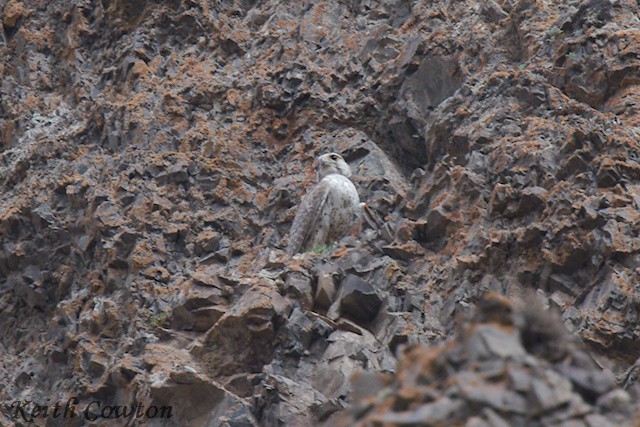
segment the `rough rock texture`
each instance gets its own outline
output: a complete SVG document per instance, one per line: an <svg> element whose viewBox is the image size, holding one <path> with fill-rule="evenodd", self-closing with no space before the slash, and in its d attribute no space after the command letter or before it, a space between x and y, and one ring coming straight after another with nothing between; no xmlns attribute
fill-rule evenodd
<svg viewBox="0 0 640 427"><path fill-rule="evenodd" d="M608 426L631 425L633 416L630 394L615 385L615 380L611 371L602 371L583 349L572 341L560 321L535 305L535 301L526 301L517 308L497 294L488 294L481 302L477 317L463 326L456 337L441 345L428 348L417 346L407 349L401 357L396 376L367 374L360 375L354 383L354 402L350 409L334 415L327 421L326 426L360 426L379 425L414 426L459 425L480 427L489 426Z"/></svg>
<svg viewBox="0 0 640 427"><path fill-rule="evenodd" d="M409 405L371 411L399 424L414 416L429 416L437 423L470 407L473 425L496 425L529 414L532 422L598 425L616 407L627 422L640 395L640 255L640 55L640 8L633 0L545 1L524 0L350 1L322 2L151 0L0 0L0 356L0 401L65 402L70 396L116 404L172 405L176 412L166 425L315 425L350 405L354 388L349 377L359 371L396 373L396 352L404 345L450 343L427 350L415 346L398 372L411 370L411 360L456 350L459 362L441 361L458 388L430 377L432 393L419 389L420 408ZM323 252L287 259L282 251L297 202L314 177L311 159L327 151L341 152L350 165L365 208L362 229ZM486 325L475 331L454 326L488 290L515 297L533 288L546 305L559 311L572 336L584 342L598 365L528 359L522 349L523 331ZM494 378L484 367L472 368L470 359L500 367L513 355L518 364ZM620 387L592 380L582 370L611 373ZM0 425L17 422L3 406ZM475 377L494 391L488 394L474 386ZM487 352L472 355L482 340ZM526 377L505 382L505 374Z"/></svg>

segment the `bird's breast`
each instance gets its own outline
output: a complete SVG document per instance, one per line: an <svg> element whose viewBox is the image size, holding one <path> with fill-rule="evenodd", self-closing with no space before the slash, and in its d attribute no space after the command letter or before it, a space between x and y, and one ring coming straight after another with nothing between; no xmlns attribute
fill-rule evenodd
<svg viewBox="0 0 640 427"><path fill-rule="evenodd" d="M328 199L327 201L335 208L349 210L354 209L359 207L359 197L354 184L345 176L336 174L332 174L322 179L329 185Z"/></svg>
<svg viewBox="0 0 640 427"><path fill-rule="evenodd" d="M356 220L359 209L359 197L355 185L346 177L338 174L325 177L326 183L329 187L327 198L323 211L324 223L327 228L327 241L335 241L341 239Z"/></svg>

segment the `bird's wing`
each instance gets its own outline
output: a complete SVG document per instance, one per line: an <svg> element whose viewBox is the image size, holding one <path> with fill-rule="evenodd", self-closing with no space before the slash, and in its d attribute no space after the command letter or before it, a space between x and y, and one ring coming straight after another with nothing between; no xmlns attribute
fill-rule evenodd
<svg viewBox="0 0 640 427"><path fill-rule="evenodd" d="M318 219L323 206L325 203L330 190L330 186L328 182L322 180L304 195L298 207L290 232L287 250L287 255L293 255L299 252L305 245L308 241L311 233Z"/></svg>

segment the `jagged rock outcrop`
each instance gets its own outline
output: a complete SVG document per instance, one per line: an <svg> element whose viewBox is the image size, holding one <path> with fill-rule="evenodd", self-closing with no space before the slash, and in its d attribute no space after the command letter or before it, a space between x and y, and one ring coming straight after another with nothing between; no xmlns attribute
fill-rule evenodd
<svg viewBox="0 0 640 427"><path fill-rule="evenodd" d="M483 299L474 319L468 319L455 338L438 346L428 347L413 346L403 351L396 374L392 377L369 373L356 378L354 402L349 409L335 415L325 424L330 426L389 425L438 425L497 426L596 425L601 426L632 425L631 395L616 386L612 371L603 370L569 336L560 319L538 306L534 295L516 305L497 294L488 293Z"/></svg>
<svg viewBox="0 0 640 427"><path fill-rule="evenodd" d="M456 332L456 324L488 290L513 297L535 288L546 304L558 310L574 339L583 340L598 365L579 366L595 375L609 369L624 392L611 383L596 390L571 363L567 371L538 357L536 367L519 365L509 372L526 377L522 391L500 383L496 393L538 399L538 409L524 408L532 422L561 423L573 417L593 424L617 408L627 422L640 395L637 379L640 354L638 287L639 184L638 141L639 5L633 0L544 1L522 0L461 1L255 2L88 0L75 1L0 0L0 303L1 403L63 401L76 396L78 409L96 400L114 405L174 406L173 425L315 425L350 407L354 390L350 377L361 370L391 374L398 370L397 351L404 345L430 345L431 350L414 350L417 359L457 349L461 358L448 377L471 381L470 365L473 338L495 340L495 351L482 356L488 365L503 363L502 345L520 359L530 353L521 329ZM312 159L326 151L339 151L350 164L362 200L367 202L361 233L344 238L336 247L288 260L282 251L297 202L314 177ZM475 424L499 423L505 410L462 386L455 392L432 377L440 402L421 411L443 417L470 404ZM3 406L0 424L25 423ZM584 412L566 414L580 398L590 407Z"/></svg>

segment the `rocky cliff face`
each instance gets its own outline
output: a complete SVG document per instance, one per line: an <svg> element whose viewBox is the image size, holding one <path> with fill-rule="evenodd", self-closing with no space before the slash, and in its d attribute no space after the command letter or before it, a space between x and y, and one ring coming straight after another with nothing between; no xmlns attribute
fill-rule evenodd
<svg viewBox="0 0 640 427"><path fill-rule="evenodd" d="M0 0L0 188L0 352L0 399L4 404L62 402L76 396L80 404L172 406L172 419L139 419L134 422L192 426L313 425L323 422L415 424L455 419L467 425L631 423L639 391L635 381L640 353L640 215L640 109L640 8L631 0L552 1L510 0L421 2L404 0L319 2L152 0ZM297 202L314 177L313 157L328 151L340 151L352 167L359 194L369 207L362 233L345 238L338 247L289 260L282 251ZM563 317L536 330L540 316L505 301L474 311L473 306L489 291L550 307ZM5 407L0 415L3 426L27 422ZM353 385L349 378L358 371L369 372ZM386 390L382 395L361 392L357 387ZM63 421L38 417L37 423L52 425ZM556 353L539 352L553 342ZM557 333L563 320L570 334ZM84 425L78 417L64 425Z"/></svg>

